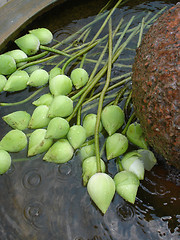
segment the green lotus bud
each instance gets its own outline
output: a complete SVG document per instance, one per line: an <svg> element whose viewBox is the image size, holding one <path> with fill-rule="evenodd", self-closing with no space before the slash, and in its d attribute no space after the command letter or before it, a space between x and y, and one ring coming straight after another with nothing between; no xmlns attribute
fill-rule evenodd
<svg viewBox="0 0 180 240"><path fill-rule="evenodd" d="M56 67L55 67L51 69L49 73L49 81L50 83L51 79L53 79L55 76L60 75L62 74L62 70L60 68Z"/></svg>
<svg viewBox="0 0 180 240"><path fill-rule="evenodd" d="M10 76L7 81L5 86L4 87L4 91L12 92L13 91L19 91L23 90L27 87L27 83L29 79L29 76L27 72L23 70L20 70L16 71L12 74Z"/></svg>
<svg viewBox="0 0 180 240"><path fill-rule="evenodd" d="M7 81L7 79L4 75L0 75L0 92L2 92Z"/></svg>
<svg viewBox="0 0 180 240"><path fill-rule="evenodd" d="M33 112L33 113L29 122L28 128L34 129L47 127L49 123L50 119L48 116L49 107L45 105L41 105L37 107L36 107L34 111Z"/></svg>
<svg viewBox="0 0 180 240"><path fill-rule="evenodd" d="M28 31L32 34L33 34L39 39L40 43L40 44L44 45L48 44L52 41L53 37L52 33L47 29L45 28L37 28L39 29L35 29Z"/></svg>
<svg viewBox="0 0 180 240"><path fill-rule="evenodd" d="M88 73L82 68L77 68L75 69L71 72L71 76L70 77L76 89L78 89L84 86L87 82L89 78L89 77Z"/></svg>
<svg viewBox="0 0 180 240"><path fill-rule="evenodd" d="M139 156L140 154L139 158L143 163L145 170L150 171L154 166L157 162L157 161L152 151L143 149L140 149L136 151L139 153Z"/></svg>
<svg viewBox="0 0 180 240"><path fill-rule="evenodd" d="M29 80L27 84L28 85L35 87L43 86L43 85L47 84L49 79L49 75L47 71L43 69L38 69L34 71L33 71L30 76Z"/></svg>
<svg viewBox="0 0 180 240"><path fill-rule="evenodd" d="M42 153L46 151L50 148L53 143L53 140L51 139L45 139L46 131L47 133L46 129L38 129L31 133L29 140L28 153L28 157L31 156L33 156Z"/></svg>
<svg viewBox="0 0 180 240"><path fill-rule="evenodd" d="M110 135L114 134L123 124L124 122L124 113L120 107L116 105L109 105L111 106L106 106L103 110L101 115L101 119L103 126L108 133Z"/></svg>
<svg viewBox="0 0 180 240"><path fill-rule="evenodd" d="M130 141L134 144L142 148L146 149L148 148L147 141L146 143L145 138L141 127L140 124L139 124L135 122L136 123L133 123L128 127L127 132L126 134L129 140Z"/></svg>
<svg viewBox="0 0 180 240"><path fill-rule="evenodd" d="M134 204L137 193L138 188L140 183L139 180L135 174L131 172L126 171L122 171L122 172L117 173L114 178L114 180L116 188L117 193L127 201L133 204Z"/></svg>
<svg viewBox="0 0 180 240"><path fill-rule="evenodd" d="M107 159L109 160L119 156L126 152L126 151L128 148L128 139L123 135L119 133L114 133L113 135L108 137L106 140L106 151Z"/></svg>
<svg viewBox="0 0 180 240"><path fill-rule="evenodd" d="M114 196L115 192L115 184L113 180L110 176L105 173L95 173L89 180L87 186L87 190L91 198L96 205L101 211L104 215L105 214Z"/></svg>
<svg viewBox="0 0 180 240"><path fill-rule="evenodd" d="M34 65L30 66L24 69L29 75L33 74L31 73L38 69L40 69L40 66L38 65Z"/></svg>
<svg viewBox="0 0 180 240"><path fill-rule="evenodd" d="M82 168L83 174L82 172L83 181L83 185L86 186L88 182L92 175L93 176L96 172L97 174L97 165L96 156L91 156L93 157L90 157L84 160L82 164ZM100 158L101 168L101 172L103 172L104 173L106 169L104 161L101 159Z"/></svg>
<svg viewBox="0 0 180 240"><path fill-rule="evenodd" d="M66 117L70 115L72 113L73 109L73 102L69 97L62 95L58 95L60 96L55 96L50 106L49 113L48 111L48 115L50 118L57 117Z"/></svg>
<svg viewBox="0 0 180 240"><path fill-rule="evenodd" d="M8 152L4 150L0 150L0 174L3 174L8 171L11 165L11 157Z"/></svg>
<svg viewBox="0 0 180 240"><path fill-rule="evenodd" d="M65 75L58 75L51 79L51 80L49 84L49 88L52 95L53 94L55 96L61 95L65 95L69 94L72 90L72 82L70 78Z"/></svg>
<svg viewBox="0 0 180 240"><path fill-rule="evenodd" d="M10 131L4 136L0 142L0 149L2 149L9 152L18 152L22 150L26 147L27 143L27 139L26 135L20 130L16 129Z"/></svg>
<svg viewBox="0 0 180 240"><path fill-rule="evenodd" d="M84 146L80 149L80 153L81 159L82 161L87 158L95 155L95 145L93 144L89 144L91 145Z"/></svg>
<svg viewBox="0 0 180 240"><path fill-rule="evenodd" d="M2 117L5 122L10 126L15 129L23 130L27 128L31 117L30 114L25 111L17 111L12 113L11 113Z"/></svg>
<svg viewBox="0 0 180 240"><path fill-rule="evenodd" d="M38 38L33 34L27 34L15 40L15 42L20 49L25 52L28 56L31 55L35 54L39 50L40 42Z"/></svg>
<svg viewBox="0 0 180 240"><path fill-rule="evenodd" d="M69 130L68 135L67 133L67 137L69 141L73 147L75 149L79 148L84 143L86 139L86 132L85 128L80 125L73 125Z"/></svg>
<svg viewBox="0 0 180 240"><path fill-rule="evenodd" d="M64 163L70 160L73 156L73 149L71 145L70 144L67 139L60 139L51 146L51 147L45 155L43 159L44 160L49 162L60 163Z"/></svg>
<svg viewBox="0 0 180 240"><path fill-rule="evenodd" d="M122 159L121 163L123 167L124 170L132 172L137 176L139 180L143 180L144 178L144 166L142 162L137 155L136 156L134 152L133 151L134 155L131 155L131 153L127 153Z"/></svg>
<svg viewBox="0 0 180 240"><path fill-rule="evenodd" d="M67 122L64 118L58 117L54 117L56 118L51 119L48 125L47 129L46 138L50 138L55 139L64 138L67 134L69 130L70 127L68 121Z"/></svg>
<svg viewBox="0 0 180 240"><path fill-rule="evenodd" d="M13 57L10 56L5 54L1 54L0 57L0 74L4 75L8 75L11 74L16 71L16 63Z"/></svg>
<svg viewBox="0 0 180 240"><path fill-rule="evenodd" d="M93 136L95 131L96 120L97 116L96 114L88 114L88 116L87 114L83 120L83 127L85 128L87 137ZM102 124L100 121L99 132L103 131L102 130Z"/></svg>
<svg viewBox="0 0 180 240"><path fill-rule="evenodd" d="M45 105L50 106L51 102L52 104L53 96L49 93L45 94L42 95L42 96L32 103L32 104L36 106Z"/></svg>
<svg viewBox="0 0 180 240"><path fill-rule="evenodd" d="M26 52L25 54L22 50L18 49L14 49L16 50L12 50L5 53L5 54L9 55L15 59L15 61L21 59L26 59L27 57ZM17 62L17 67L19 67L27 63L26 62L26 61L18 63Z"/></svg>

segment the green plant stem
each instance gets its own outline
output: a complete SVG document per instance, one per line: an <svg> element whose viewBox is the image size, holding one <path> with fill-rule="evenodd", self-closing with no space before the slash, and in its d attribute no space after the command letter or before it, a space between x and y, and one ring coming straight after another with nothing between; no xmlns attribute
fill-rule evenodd
<svg viewBox="0 0 180 240"><path fill-rule="evenodd" d="M144 17L142 20L141 27L139 35L138 44L137 42L137 47L139 47L141 43L142 39L143 32L144 26Z"/></svg>
<svg viewBox="0 0 180 240"><path fill-rule="evenodd" d="M113 50L113 55L115 53L118 47L119 47L122 40L129 27L134 19L135 16L131 17L131 18L128 23L124 29L124 30L121 35L121 36L118 40Z"/></svg>
<svg viewBox="0 0 180 240"><path fill-rule="evenodd" d="M95 35L91 42L93 43L98 37L104 28L111 17L115 10L120 4L122 1L123 0L119 0L114 6L111 10L110 12L101 26L101 27Z"/></svg>
<svg viewBox="0 0 180 240"><path fill-rule="evenodd" d="M62 45L72 41L75 37L76 39L76 36L80 34L88 28L96 23L108 14L108 12L104 12L106 13L100 14L93 20L93 21L89 23L73 34L66 38L62 41L53 46L53 48L56 48Z"/></svg>
<svg viewBox="0 0 180 240"><path fill-rule="evenodd" d="M120 90L114 102L114 105L118 105L120 99L124 93L127 88L127 86L125 86L121 89Z"/></svg>
<svg viewBox="0 0 180 240"><path fill-rule="evenodd" d="M113 90L113 89L122 85L125 83L127 83L130 79L131 81L131 77L128 78L123 80L109 87L108 88L106 92ZM96 99L101 96L101 92L98 93L90 98L88 98L88 100L82 103L84 104L81 105L85 106L83 105L87 104L92 101Z"/></svg>
<svg viewBox="0 0 180 240"><path fill-rule="evenodd" d="M21 70L33 65L39 64L44 62L47 61L51 60L57 57L57 55L55 55L45 58L43 58L43 59L31 62L30 62L26 64L25 64L17 69L17 70Z"/></svg>
<svg viewBox="0 0 180 240"><path fill-rule="evenodd" d="M35 61L36 60L46 56L46 55L50 52L46 51L44 52L43 52L39 54L29 57L20 59L16 59L16 63L27 62Z"/></svg>
<svg viewBox="0 0 180 240"><path fill-rule="evenodd" d="M87 107L84 107L81 112L83 113L89 111L89 110L94 108L98 106L98 101L95 101L97 102L87 105ZM110 103L106 104L109 105L115 104L114 103L114 98L117 96L117 93L113 93L113 94L105 96L104 100L104 104L105 104L105 100L109 101L107 100L112 99L113 99Z"/></svg>
<svg viewBox="0 0 180 240"><path fill-rule="evenodd" d="M81 106L78 110L77 115L77 125L80 125L81 123Z"/></svg>
<svg viewBox="0 0 180 240"><path fill-rule="evenodd" d="M100 42L98 41L95 42L84 49L80 51L76 54L71 57L71 58L67 60L63 66L62 70L62 74L64 74L66 68L70 62L71 62L78 57L84 54L90 50L94 47Z"/></svg>
<svg viewBox="0 0 180 240"><path fill-rule="evenodd" d="M74 100L84 93L87 89L89 89L91 82L92 81L99 66L102 62L102 60L107 49L108 45L107 43L103 50L98 60L99 61L95 61L96 63L96 64L90 76L87 84L86 85L86 86L73 96L72 95L71 99ZM115 30L113 34L113 38L114 37L120 27L122 23L123 19L122 18Z"/></svg>
<svg viewBox="0 0 180 240"><path fill-rule="evenodd" d="M18 102L10 103L0 103L0 106L13 106L26 103L27 102L30 100L45 88L46 87L42 87L36 91L28 97L25 99Z"/></svg>
<svg viewBox="0 0 180 240"><path fill-rule="evenodd" d="M87 95L97 83L106 72L108 67L107 64L95 75L93 82L89 85L88 86L88 87L81 96L78 102L73 110L72 114L66 119L69 121L70 121L76 113L79 107L80 107L84 100ZM134 36L137 33L138 29L139 28L135 28L133 32L131 33L127 39L118 49L114 55L112 61L112 63L114 63L122 52L129 42Z"/></svg>
<svg viewBox="0 0 180 240"><path fill-rule="evenodd" d="M128 128L132 121L135 116L135 112L133 112L129 119L128 120L128 121L123 131L122 132L123 135L125 135Z"/></svg>
<svg viewBox="0 0 180 240"><path fill-rule="evenodd" d="M128 95L128 97L125 104L124 109L127 110L129 104L132 97L132 89Z"/></svg>
<svg viewBox="0 0 180 240"><path fill-rule="evenodd" d="M63 51L62 51L52 48L46 46L40 45L40 49L43 50L50 52L57 53L55 54L62 55L67 57L71 57L71 55L66 53Z"/></svg>
<svg viewBox="0 0 180 240"><path fill-rule="evenodd" d="M103 104L104 97L109 85L111 76L112 62L112 22L110 17L109 24L109 53L108 62L107 77L106 82L100 96L99 101L97 115L95 129L94 139L95 141L95 149L97 165L97 172L101 172L100 152L99 149L99 127L100 123L101 115Z"/></svg>

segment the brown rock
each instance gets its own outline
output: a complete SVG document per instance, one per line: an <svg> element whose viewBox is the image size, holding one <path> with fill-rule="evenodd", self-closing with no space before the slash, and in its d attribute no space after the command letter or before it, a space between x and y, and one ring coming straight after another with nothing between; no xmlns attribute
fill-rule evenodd
<svg viewBox="0 0 180 240"><path fill-rule="evenodd" d="M137 116L139 119L148 142L158 153L162 154L169 164L173 165L180 169L180 113L179 109L180 107L180 3L177 3L176 5L164 13L151 27L143 39L141 44L137 51L133 67L132 84L133 92L132 96Z"/></svg>

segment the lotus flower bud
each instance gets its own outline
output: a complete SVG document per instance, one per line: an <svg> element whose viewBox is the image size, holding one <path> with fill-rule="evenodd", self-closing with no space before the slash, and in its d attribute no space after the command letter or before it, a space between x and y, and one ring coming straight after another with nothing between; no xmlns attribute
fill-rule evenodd
<svg viewBox="0 0 180 240"><path fill-rule="evenodd" d="M45 28L37 28L39 29L35 29L28 31L32 34L33 34L39 39L40 43L40 44L44 45L48 44L52 41L53 37L52 33L47 29Z"/></svg>
<svg viewBox="0 0 180 240"><path fill-rule="evenodd" d="M73 147L75 149L79 148L84 143L86 139L86 132L85 128L80 125L73 125L69 130L68 134L67 135L67 139L68 139L70 143Z"/></svg>
<svg viewBox="0 0 180 240"><path fill-rule="evenodd" d="M82 172L83 181L83 185L86 186L88 182L92 175L93 176L96 172L97 174L97 165L96 156L91 156L93 157L90 157L84 160L82 164L82 168L83 174ZM101 159L100 158L101 168L101 172L103 172L104 173L106 169L104 161Z"/></svg>
<svg viewBox="0 0 180 240"><path fill-rule="evenodd" d="M88 114L88 116L87 114L83 120L83 127L85 128L87 137L93 136L95 132L95 128L97 115L95 114ZM103 127L102 128L102 124L100 121L99 132L101 132Z"/></svg>
<svg viewBox="0 0 180 240"><path fill-rule="evenodd" d="M12 92L13 91L19 91L23 90L27 87L27 83L29 79L29 76L27 72L23 70L19 70L15 72L8 78L8 82L7 80L5 87L4 85L4 91Z"/></svg>
<svg viewBox="0 0 180 240"><path fill-rule="evenodd" d="M71 145L70 144L67 139L60 139L51 146L51 147L45 155L43 159L44 160L49 162L60 163L64 163L70 160L73 156L73 149Z"/></svg>
<svg viewBox="0 0 180 240"><path fill-rule="evenodd" d="M26 59L27 57L26 53L19 49L14 49L16 50L12 50L5 53L5 54L9 55L14 58L15 61L21 59ZM17 67L19 67L25 64L27 62L25 61L23 62L17 63Z"/></svg>
<svg viewBox="0 0 180 240"><path fill-rule="evenodd" d="M114 133L113 135L108 137L106 140L106 151L107 159L109 160L119 156L126 152L126 151L128 148L128 139L123 135L119 133Z"/></svg>
<svg viewBox="0 0 180 240"><path fill-rule="evenodd" d="M62 74L62 70L60 68L56 67L55 67L51 69L49 75L49 83L51 80L51 78L52 80L55 76L60 75Z"/></svg>
<svg viewBox="0 0 180 240"><path fill-rule="evenodd" d="M136 151L140 154L139 158L143 163L145 170L150 171L154 166L157 162L157 161L152 151L143 149L140 149Z"/></svg>
<svg viewBox="0 0 180 240"><path fill-rule="evenodd" d="M127 153L122 159L121 163L124 170L132 172L137 176L139 180L143 180L144 178L144 166L141 160L140 160L137 152L129 152L131 153Z"/></svg>
<svg viewBox="0 0 180 240"><path fill-rule="evenodd" d="M31 133L29 140L28 153L28 157L31 156L33 156L42 153L46 151L50 148L53 143L53 140L51 139L45 139L46 131L46 129L38 129Z"/></svg>
<svg viewBox="0 0 180 240"><path fill-rule="evenodd" d="M2 117L5 122L10 126L15 129L23 130L27 128L31 117L30 114L25 111L17 111L12 113L11 113Z"/></svg>
<svg viewBox="0 0 180 240"><path fill-rule="evenodd" d="M71 76L70 77L76 89L78 89L84 86L87 82L89 78L89 77L88 73L82 68L77 68L75 69L71 72Z"/></svg>
<svg viewBox="0 0 180 240"><path fill-rule="evenodd" d="M40 42L38 38L33 34L27 34L15 40L15 42L20 49L25 52L28 56L31 55L35 54L39 50Z"/></svg>
<svg viewBox="0 0 180 240"><path fill-rule="evenodd" d="M110 135L114 134L123 124L124 122L124 113L120 107L116 105L109 105L111 106L106 106L103 110L101 115L101 119L103 126L108 133Z"/></svg>
<svg viewBox="0 0 180 240"><path fill-rule="evenodd" d="M115 184L113 180L110 176L105 173L95 173L89 180L87 186L87 190L91 198L96 205L101 211L104 215L105 214L114 196L115 192Z"/></svg>
<svg viewBox="0 0 180 240"><path fill-rule="evenodd" d="M7 79L4 75L0 75L0 92L2 92L7 81Z"/></svg>
<svg viewBox="0 0 180 240"><path fill-rule="evenodd" d="M82 162L84 159L85 159L95 155L95 145L93 144L89 144L91 145L83 146L80 150L80 154Z"/></svg>
<svg viewBox="0 0 180 240"><path fill-rule="evenodd" d="M54 117L56 118L51 119L48 125L47 129L46 138L50 138L55 139L64 138L67 134L69 130L70 127L68 121L67 122L64 118L58 117Z"/></svg>
<svg viewBox="0 0 180 240"><path fill-rule="evenodd" d="M114 178L114 180L116 188L117 193L127 201L133 204L134 204L137 193L138 188L140 183L139 180L135 174L131 172L126 171L122 171L122 172L117 173Z"/></svg>
<svg viewBox="0 0 180 240"><path fill-rule="evenodd" d="M43 85L47 84L49 79L49 75L48 72L43 69L38 69L34 71L33 71L30 76L29 80L27 84L28 85L35 87L43 86Z"/></svg>
<svg viewBox="0 0 180 240"><path fill-rule="evenodd" d="M49 84L49 88L52 95L53 94L55 96L61 95L65 95L69 94L72 90L72 82L70 78L65 75L58 75L51 79L51 80Z"/></svg>
<svg viewBox="0 0 180 240"><path fill-rule="evenodd" d="M8 75L11 74L16 71L16 63L13 57L10 56L5 54L1 54L0 57L0 74L4 75Z"/></svg>
<svg viewBox="0 0 180 240"><path fill-rule="evenodd" d="M48 115L50 118L57 117L66 117L70 115L72 113L73 109L73 102L69 97L62 95L61 95L54 97L54 98L50 106L49 113L48 111Z"/></svg>
<svg viewBox="0 0 180 240"><path fill-rule="evenodd" d="M26 147L27 143L27 139L26 135L20 130L16 129L10 131L4 136L0 142L0 149L2 149L9 152L18 152L22 150Z"/></svg>
<svg viewBox="0 0 180 240"><path fill-rule="evenodd" d="M42 96L32 103L32 104L36 106L45 105L50 106L51 102L52 104L53 96L49 93L45 94L42 95Z"/></svg>
<svg viewBox="0 0 180 240"><path fill-rule="evenodd" d="M140 124L136 123L133 123L128 127L127 132L126 134L129 140L129 141L138 146L142 148L146 149L148 148L147 143L145 140L145 138L141 127Z"/></svg>
<svg viewBox="0 0 180 240"><path fill-rule="evenodd" d="M8 152L4 150L0 150L0 174L5 174L3 173L7 172L11 165L11 157Z"/></svg>
<svg viewBox="0 0 180 240"><path fill-rule="evenodd" d="M29 122L28 128L34 129L46 127L48 126L50 119L49 117L48 119L48 115L49 107L45 105L41 105L37 107L36 107L34 111L33 112L33 113Z"/></svg>

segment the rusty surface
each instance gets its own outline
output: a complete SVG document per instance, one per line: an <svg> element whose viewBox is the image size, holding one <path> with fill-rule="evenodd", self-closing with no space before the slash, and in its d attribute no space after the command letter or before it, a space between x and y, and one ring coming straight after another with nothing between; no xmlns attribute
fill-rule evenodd
<svg viewBox="0 0 180 240"><path fill-rule="evenodd" d="M145 36L140 47L138 48L133 67L133 74L132 78L133 88L133 101L137 115L144 130L148 142L156 151L164 156L168 163L173 165L180 169L180 135L179 131L180 127L180 117L179 113L180 103L180 29L180 3L177 3L176 5L164 13L153 25Z"/></svg>

